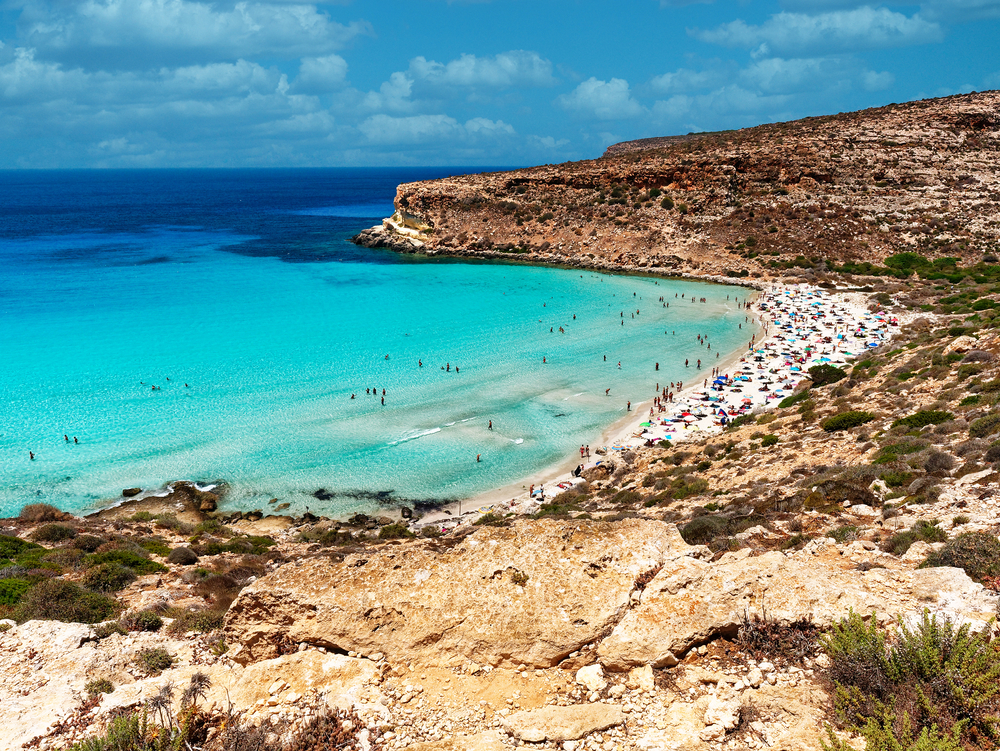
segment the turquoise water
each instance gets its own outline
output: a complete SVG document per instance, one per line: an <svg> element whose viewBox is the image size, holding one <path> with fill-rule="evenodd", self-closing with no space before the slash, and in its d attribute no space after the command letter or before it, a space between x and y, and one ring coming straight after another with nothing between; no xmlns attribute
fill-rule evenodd
<svg viewBox="0 0 1000 751"><path fill-rule="evenodd" d="M155 488L175 479L230 483L227 508L264 508L271 497L291 504L291 511L342 514L390 503L455 499L498 487L562 460L625 414L626 403L650 398L657 382L696 379L695 358L709 362L746 344L744 315L726 295L743 295L731 287L512 265L415 261L346 244L350 232L375 223L371 215L390 202L397 175L385 173L364 190L345 188L346 176L326 170L326 190L298 188L315 173L257 173L255 184L272 178L283 200L256 195L270 207L247 222L223 209L239 199L231 185L215 204L190 194L211 195L212 174L170 178L154 172L144 193L107 177L101 206L160 203L154 218L102 208L54 220L37 206L19 211L21 226L0 236L0 351L4 355L0 381L0 515L14 514L23 503L45 501L76 512L112 502L126 486ZM322 487L335 496L322 502L312 495ZM707 334L712 355L694 339ZM686 302L691 295L708 298L708 304Z"/></svg>

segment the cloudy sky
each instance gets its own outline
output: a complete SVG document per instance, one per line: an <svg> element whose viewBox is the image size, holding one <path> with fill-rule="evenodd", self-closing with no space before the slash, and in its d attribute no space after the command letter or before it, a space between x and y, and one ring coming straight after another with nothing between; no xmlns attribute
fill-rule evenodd
<svg viewBox="0 0 1000 751"><path fill-rule="evenodd" d="M200 2L196 0L0 0L0 168L460 165L525 166L598 156L609 143L633 138L732 128L1000 86L1000 0L933 0L868 4L851 0L404 0L363 0L310 4L293 0Z"/></svg>

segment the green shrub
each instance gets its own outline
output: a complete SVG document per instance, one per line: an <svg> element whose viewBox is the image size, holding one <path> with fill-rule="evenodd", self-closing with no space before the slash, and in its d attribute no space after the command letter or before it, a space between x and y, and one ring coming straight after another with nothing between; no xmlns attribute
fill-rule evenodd
<svg viewBox="0 0 1000 751"><path fill-rule="evenodd" d="M35 530L31 536L33 540L52 543L74 538L77 533L73 528L63 524L54 523L50 523L42 526Z"/></svg>
<svg viewBox="0 0 1000 751"><path fill-rule="evenodd" d="M885 464L897 461L901 455L902 456L923 450L926 446L926 442L908 441L881 447L871 463L878 465Z"/></svg>
<svg viewBox="0 0 1000 751"><path fill-rule="evenodd" d="M778 408L786 408L794 405L810 397L810 393L808 389L804 389L783 399L778 404Z"/></svg>
<svg viewBox="0 0 1000 751"><path fill-rule="evenodd" d="M177 613L175 618L167 628L167 632L174 635L182 634L193 631L198 632L209 632L222 627L225 611L213 609L200 609L198 610L188 610Z"/></svg>
<svg viewBox="0 0 1000 751"><path fill-rule="evenodd" d="M719 537L728 534L728 521L723 517L716 515L707 515L697 517L679 529L683 540L690 545L707 544Z"/></svg>
<svg viewBox="0 0 1000 751"><path fill-rule="evenodd" d="M24 506L19 513L19 520L33 523L59 521L64 518L64 514L59 509L49 504L39 503Z"/></svg>
<svg viewBox="0 0 1000 751"><path fill-rule="evenodd" d="M26 553L35 552L39 555L43 554L46 550L41 546L17 537L0 534L0 565L2 565L7 561L13 562Z"/></svg>
<svg viewBox="0 0 1000 751"><path fill-rule="evenodd" d="M88 534L84 534L76 537L72 543L73 547L87 553L93 553L102 545L106 542L103 538Z"/></svg>
<svg viewBox="0 0 1000 751"><path fill-rule="evenodd" d="M748 425L756 424L756 420L755 416L748 414L743 414L731 421L728 425L728 429L736 429Z"/></svg>
<svg viewBox="0 0 1000 751"><path fill-rule="evenodd" d="M12 606L18 604L23 596L32 586L32 582L23 579L15 578L0 579L0 605L7 606Z"/></svg>
<svg viewBox="0 0 1000 751"><path fill-rule="evenodd" d="M809 368L809 376L814 386L819 387L833 383L848 377L848 374L844 370L828 364L821 364Z"/></svg>
<svg viewBox="0 0 1000 751"><path fill-rule="evenodd" d="M903 426L913 429L919 429L932 424L939 424L951 420L954 416L951 412L940 410L921 410L906 417L898 419L892 423L892 427L898 427Z"/></svg>
<svg viewBox="0 0 1000 751"><path fill-rule="evenodd" d="M1000 683L1000 653L990 643L988 629L973 635L968 624L958 627L946 620L940 622L925 610L920 624L912 630L900 624L891 648L872 617L870 626L852 611L846 619L834 624L821 643L830 659L827 675L834 687L834 708L840 720L867 739L869 749L920 749L924 751L968 747L993 747L997 735Z"/></svg>
<svg viewBox="0 0 1000 751"><path fill-rule="evenodd" d="M83 585L92 591L110 593L120 591L138 578L133 570L116 562L97 565L88 569L83 578Z"/></svg>
<svg viewBox="0 0 1000 751"><path fill-rule="evenodd" d="M169 563L186 566L196 564L199 559L196 553L190 547L182 546L175 548L168 554L167 559Z"/></svg>
<svg viewBox="0 0 1000 751"><path fill-rule="evenodd" d="M761 447L764 448L772 446L779 443L779 439L777 435L769 434L764 436L761 440Z"/></svg>
<svg viewBox="0 0 1000 751"><path fill-rule="evenodd" d="M135 522L141 523L148 522L152 521L154 518L153 514L147 511L138 511L130 517L130 521Z"/></svg>
<svg viewBox="0 0 1000 751"><path fill-rule="evenodd" d="M959 402L959 406L969 406L974 405L978 403L980 398L978 394L973 394L965 397Z"/></svg>
<svg viewBox="0 0 1000 751"><path fill-rule="evenodd" d="M511 522L510 520L493 512L486 513L474 522L475 525L482 526L505 527L510 526Z"/></svg>
<svg viewBox="0 0 1000 751"><path fill-rule="evenodd" d="M880 473L880 479L890 488L898 488L909 484L913 478L913 473L890 470Z"/></svg>
<svg viewBox="0 0 1000 751"><path fill-rule="evenodd" d="M144 673L149 676L154 676L158 675L171 666L174 662L174 657L166 650L162 648L147 648L140 651L136 656L133 663Z"/></svg>
<svg viewBox="0 0 1000 751"><path fill-rule="evenodd" d="M107 620L117 612L119 605L115 600L101 594L87 591L72 583L57 579L51 579L40 582L24 595L15 612L15 620L22 622L30 620L56 620L68 622L97 623Z"/></svg>
<svg viewBox="0 0 1000 751"><path fill-rule="evenodd" d="M1000 430L1000 413L993 413L972 421L968 430L970 437L976 437L985 438Z"/></svg>
<svg viewBox="0 0 1000 751"><path fill-rule="evenodd" d="M169 555L171 549L161 538L145 538L138 540L138 545L144 550L150 553L164 557Z"/></svg>
<svg viewBox="0 0 1000 751"><path fill-rule="evenodd" d="M90 697L93 697L99 694L113 693L114 689L114 686L111 681L105 678L92 680L85 684L85 690Z"/></svg>
<svg viewBox="0 0 1000 751"><path fill-rule="evenodd" d="M414 533L410 531L406 525L402 523L395 523L381 527L379 531L379 539L403 539L415 537Z"/></svg>
<svg viewBox="0 0 1000 751"><path fill-rule="evenodd" d="M859 528L855 526L845 525L846 526L841 526L826 532L826 536L835 539L838 543L842 543L855 540L857 539Z"/></svg>
<svg viewBox="0 0 1000 751"><path fill-rule="evenodd" d="M828 418L822 421L821 426L827 432L834 432L842 430L854 428L867 423L875 419L875 415L866 411L847 411Z"/></svg>
<svg viewBox="0 0 1000 751"><path fill-rule="evenodd" d="M95 553L89 556L87 562L92 565L97 565L111 563L116 563L131 569L137 574L141 575L166 572L168 568L162 564L151 560L131 550L121 548L103 552Z"/></svg>
<svg viewBox="0 0 1000 751"><path fill-rule="evenodd" d="M674 204L673 200L669 197L665 197L660 203L661 207L668 210L673 208Z"/></svg>
<svg viewBox="0 0 1000 751"><path fill-rule="evenodd" d="M946 566L962 568L970 578L981 583L985 583L1000 576L1000 543L996 536L986 532L968 532L959 535L949 542L939 551L932 553L921 567L931 567Z"/></svg>
<svg viewBox="0 0 1000 751"><path fill-rule="evenodd" d="M110 621L98 624L94 628L94 634L97 639L104 639L114 634L126 635L128 632L121 622L117 621Z"/></svg>
<svg viewBox="0 0 1000 751"><path fill-rule="evenodd" d="M931 543L947 541L947 534L937 526L924 520L920 520L909 530L897 533L881 545L883 550L898 556L904 555L914 542L921 541Z"/></svg>
<svg viewBox="0 0 1000 751"><path fill-rule="evenodd" d="M125 615L121 620L123 625L128 631L135 632L156 632L162 627L163 622L159 615L149 609Z"/></svg>

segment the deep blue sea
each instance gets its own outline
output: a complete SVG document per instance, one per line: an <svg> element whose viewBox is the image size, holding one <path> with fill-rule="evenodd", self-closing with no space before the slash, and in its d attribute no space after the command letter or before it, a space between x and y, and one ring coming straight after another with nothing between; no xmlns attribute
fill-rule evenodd
<svg viewBox="0 0 1000 751"><path fill-rule="evenodd" d="M746 343L743 315L726 297L741 290L721 286L516 265L423 260L354 246L347 238L391 214L397 184L478 170L428 169L0 172L0 516L15 514L23 504L44 501L78 513L114 502L125 487L158 488L177 478L230 484L226 508L266 508L271 498L320 513L342 514L390 503L461 498L515 481L570 456L624 414L626 402L649 399L656 384L694 377L683 360L707 356L694 337L705 334L722 357ZM673 295L708 297L708 304L681 304ZM321 487L335 496L324 502L313 496Z"/></svg>

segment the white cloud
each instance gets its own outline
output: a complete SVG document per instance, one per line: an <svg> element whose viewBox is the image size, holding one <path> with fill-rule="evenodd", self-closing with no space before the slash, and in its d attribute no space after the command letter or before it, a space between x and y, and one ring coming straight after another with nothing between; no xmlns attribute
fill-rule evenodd
<svg viewBox="0 0 1000 751"><path fill-rule="evenodd" d="M622 79L614 78L607 82L592 77L577 86L571 93L558 96L555 102L566 110L588 117L604 120L626 119L638 116L644 111L642 106L632 97L628 82Z"/></svg>
<svg viewBox="0 0 1000 751"><path fill-rule="evenodd" d="M727 71L720 68L699 71L683 68L673 72L669 72L653 78L650 82L650 87L658 94L671 94L692 91L722 84L731 75L731 71Z"/></svg>
<svg viewBox="0 0 1000 751"><path fill-rule="evenodd" d="M364 96L363 108L377 111L386 110L394 112L411 112L414 108L414 103L411 97L414 82L404 73L395 71L387 82L382 83L378 92L370 92Z"/></svg>
<svg viewBox="0 0 1000 751"><path fill-rule="evenodd" d="M552 63L535 52L516 50L502 53L492 57L480 57L470 54L464 54L454 60L444 63L428 60L421 55L410 62L408 74L412 80L425 82L431 86L502 89L513 87L547 87L555 84L556 80L552 73Z"/></svg>
<svg viewBox="0 0 1000 751"><path fill-rule="evenodd" d="M312 93L322 93L339 89L346 85L346 78L348 67L347 63L340 55L333 54L321 57L303 58L300 63L299 72L294 82L294 90Z"/></svg>
<svg viewBox="0 0 1000 751"><path fill-rule="evenodd" d="M764 43L776 54L824 51L829 52L882 48L926 43L941 40L942 32L940 26L917 15L911 17L883 8L863 7L851 10L836 11L814 15L783 12L773 16L761 25L750 25L741 20L736 20L710 30L691 30L691 34L702 41L729 47L752 49Z"/></svg>
<svg viewBox="0 0 1000 751"><path fill-rule="evenodd" d="M501 121L492 121L485 118L475 118L462 124L452 117L442 114L431 114L402 117L394 117L383 114L377 114L366 119L357 127L370 144L398 146L404 145L415 146L427 145L440 146L444 145L449 141L489 140L504 136L509 136L515 133L513 127Z"/></svg>
<svg viewBox="0 0 1000 751"><path fill-rule="evenodd" d="M371 32L364 21L343 25L333 21L313 5L242 2L230 5L183 0L85 0L77 4L35 0L24 8L19 24L20 36L25 45L33 47L46 57L65 60L71 59L92 67L135 68L188 61L200 62L266 55L283 59L323 55L340 48L357 35Z"/></svg>

